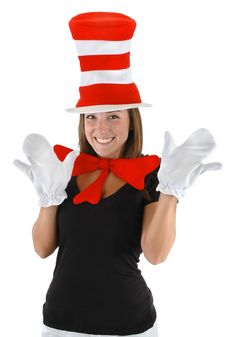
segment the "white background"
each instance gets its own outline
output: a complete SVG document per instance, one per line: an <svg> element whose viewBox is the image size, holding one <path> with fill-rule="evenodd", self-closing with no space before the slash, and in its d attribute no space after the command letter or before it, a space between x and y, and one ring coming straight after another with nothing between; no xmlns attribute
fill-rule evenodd
<svg viewBox="0 0 236 337"><path fill-rule="evenodd" d="M1 300L1 336L34 337L40 336L42 320L42 308L55 264L56 252L47 259L42 259L34 253L31 230L39 211L38 200L33 185L11 164L14 158L25 159L21 148L24 137L31 132L41 133L53 144L58 143L75 148L77 144L77 131L79 116L65 113L63 108L74 107L79 97L79 65L75 48L68 26L70 18L79 13L89 11L115 11L130 15L138 22L131 49L131 62L133 78L140 91L143 101L152 103L154 107L141 110L144 132L144 144L143 153L161 155L164 131L169 130L173 135L177 144L181 144L195 129L206 126L213 134L218 145L206 161L220 161L225 165L221 171L209 172L200 177L188 192L187 196L178 204L176 241L166 261L158 265L151 265L142 255L139 266L153 294L157 315L159 337L232 337L236 337L235 316L236 307L235 276L236 239L235 202L235 118L236 108L235 96L236 90L236 49L235 45L236 19L235 2L227 0L169 1L150 0L146 1L129 0L65 1L38 1L23 0L3 2L0 9L1 59L0 65L1 95L1 139L1 234L0 238L1 278L0 296Z"/></svg>

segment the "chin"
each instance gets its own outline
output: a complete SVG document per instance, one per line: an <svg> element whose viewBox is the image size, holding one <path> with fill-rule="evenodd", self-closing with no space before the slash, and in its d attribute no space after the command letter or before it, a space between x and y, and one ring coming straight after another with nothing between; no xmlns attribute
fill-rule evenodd
<svg viewBox="0 0 236 337"><path fill-rule="evenodd" d="M95 149L95 151L99 156L103 157L118 158L119 156L118 150L114 149L116 150L108 151L104 150L96 151Z"/></svg>

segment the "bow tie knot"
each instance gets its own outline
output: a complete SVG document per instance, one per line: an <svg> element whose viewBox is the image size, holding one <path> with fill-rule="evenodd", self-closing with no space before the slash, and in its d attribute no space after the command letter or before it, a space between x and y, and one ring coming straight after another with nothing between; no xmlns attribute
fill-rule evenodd
<svg viewBox="0 0 236 337"><path fill-rule="evenodd" d="M109 166L111 161L111 159L105 158L99 158L99 162L98 165L99 163L99 168L104 171L108 171L109 170Z"/></svg>

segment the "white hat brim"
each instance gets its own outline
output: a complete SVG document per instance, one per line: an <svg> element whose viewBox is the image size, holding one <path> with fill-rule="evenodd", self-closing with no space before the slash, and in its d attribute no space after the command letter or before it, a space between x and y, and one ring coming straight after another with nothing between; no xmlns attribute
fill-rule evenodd
<svg viewBox="0 0 236 337"><path fill-rule="evenodd" d="M126 104L106 105L98 105L90 106L78 107L66 109L64 110L70 113L77 113L81 114L92 113L97 113L101 112L114 111L124 109L136 108L143 107L152 107L152 105L148 103L135 103L131 104Z"/></svg>

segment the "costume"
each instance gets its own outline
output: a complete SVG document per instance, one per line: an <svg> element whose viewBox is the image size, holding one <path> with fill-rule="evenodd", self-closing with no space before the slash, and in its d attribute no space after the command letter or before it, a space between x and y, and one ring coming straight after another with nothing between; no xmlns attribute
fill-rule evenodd
<svg viewBox="0 0 236 337"><path fill-rule="evenodd" d="M161 159L157 156L145 156L141 158L108 160L104 158L98 159L102 176L87 189L79 191L76 181L77 176L84 173L86 160L94 161L99 158L80 153L74 163L71 179L66 189L67 197L58 207L57 219L59 242L59 249L53 278L46 295L46 301L43 306L43 323L48 327L69 331L105 335L125 335L142 333L153 327L156 319L156 313L152 295L137 265L141 252L141 235L143 211L146 204L158 200L160 192L155 191L158 183L157 174ZM74 112L85 113L90 111L94 113L150 105L142 103L138 88L132 80L130 66L130 44L136 25L135 21L129 17L119 13L82 13L71 19L69 25L77 50L81 68L80 97L75 108L67 110ZM109 171L109 167L116 175L128 182L110 196L100 199L102 185ZM64 161L68 153L72 150L56 145L54 150L60 160ZM147 200L143 192L145 186L151 199ZM143 177L136 180L135 172Z"/></svg>
<svg viewBox="0 0 236 337"><path fill-rule="evenodd" d="M140 245L141 241L142 223L144 206L150 202L158 201L160 192L155 191L158 184L157 173L161 159L156 156L145 156L134 159L117 159L99 158L82 152L75 160L72 172L72 177L66 189L67 197L58 207L57 216L57 228L59 240L59 248L52 281L47 292L46 301L43 306L43 322L46 326L62 330L94 334L113 335L125 335L142 333L152 327L156 319L156 311L153 305L153 297L137 265L142 250ZM125 184L114 193L107 197L101 199L101 187L110 170L119 175L130 182ZM76 180L78 175L98 168L102 171L99 178L82 192L78 188ZM72 150L60 145L55 145L54 150L60 160L64 161L66 157ZM151 199L147 200L143 192L145 186ZM81 200L80 195L84 196Z"/></svg>
<svg viewBox="0 0 236 337"><path fill-rule="evenodd" d="M43 136L35 134L28 135L23 144L23 149L31 165L15 160L14 164L27 175L34 185L40 198L39 204L42 208L58 204L57 221L57 229L59 241L59 247L52 281L48 289L43 307L43 323L51 329L57 329L59 336L68 336L68 332L107 335L127 335L148 332L156 323L156 314L152 294L137 266L141 252L141 237L143 210L148 203L158 201L160 192L180 198L198 175L208 170L218 169L222 166L218 163L202 164L201 160L215 147L214 139L206 129L200 129L193 133L180 147L176 146L170 133L166 133L164 147L161 160L156 155L130 159L107 159L100 158L99 163L102 173L95 183L80 192L76 180L77 175L83 173L83 168L88 167L79 159L94 161L88 155L60 146L52 147ZM130 44L136 24L134 20L120 13L95 12L80 14L70 20L70 28L77 47L81 68L80 98L75 107L66 111L82 113L96 113L151 105L142 102L138 89L132 80L129 59ZM114 163L114 172L127 183L110 196L101 199L101 188L110 168ZM126 168L129 160L134 163L129 173ZM144 195L143 186L149 191L150 200ZM93 158L97 166L97 157Z"/></svg>
<svg viewBox="0 0 236 337"><path fill-rule="evenodd" d="M155 190L158 184L157 175L159 166L145 177L145 185L151 196L150 201L145 198L143 191L135 188L127 183L111 195L102 199L96 204L84 202L77 205L73 202L73 198L79 191L76 182L76 176L72 176L66 190L68 196L58 208L57 222L59 239L59 248L53 278L46 295L46 301L43 306L44 324L50 327L68 331L104 335L125 335L142 333L152 327L156 319L156 312L153 302L153 296L137 266L142 250L140 244L141 240L142 220L144 207L147 203L158 201L160 193Z"/></svg>

